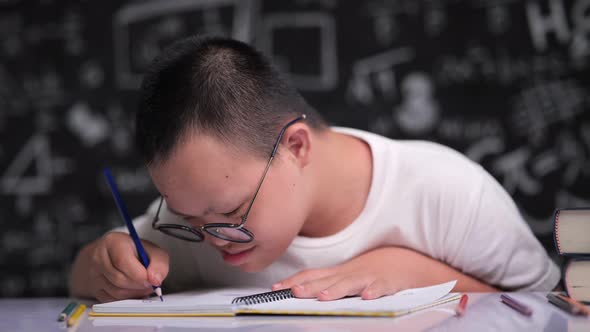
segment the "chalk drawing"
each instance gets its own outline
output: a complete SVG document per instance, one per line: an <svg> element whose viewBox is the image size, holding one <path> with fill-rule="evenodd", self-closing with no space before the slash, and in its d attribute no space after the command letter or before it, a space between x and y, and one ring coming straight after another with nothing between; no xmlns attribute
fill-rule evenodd
<svg viewBox="0 0 590 332"><path fill-rule="evenodd" d="M115 70L118 86L125 89L136 89L141 79L141 68L135 68L136 64L132 61L136 55L131 48L131 42L138 37L132 34L131 27L138 24L148 24L156 19L169 18L175 15L194 13L204 14L205 18L204 23L211 22L211 11L228 8L233 12L232 21L227 28L230 32L229 37L243 41L248 41L252 38L251 31L253 10L257 1L253 0L205 0L201 1L185 0L176 0L174 1L147 1L128 5L115 13L113 21L113 32L115 59ZM170 41L184 36L175 34L181 32L191 33L215 32L220 30L217 21L213 20L213 26L204 25L197 31L179 31L179 22L173 19L164 22L160 27L166 39ZM140 47L145 56L154 57L163 45L156 45L156 40L149 41ZM152 59L144 59L143 64Z"/></svg>
<svg viewBox="0 0 590 332"><path fill-rule="evenodd" d="M328 91L334 89L338 82L338 61L336 49L336 29L334 19L331 15L323 12L292 12L288 13L270 13L263 18L258 46L264 53L271 56L284 73L288 75L292 83L301 90L320 91ZM298 47L307 48L309 53L313 53L313 58L319 68L318 73L300 73L292 66L289 58L279 52L275 47L275 41L274 34L280 30L289 30L295 32L299 29L307 31L314 29L319 36L319 45L298 45Z"/></svg>
<svg viewBox="0 0 590 332"><path fill-rule="evenodd" d="M414 72L403 78L401 85L402 100L400 105L395 108L394 113L394 117L402 130L409 134L414 135L424 134L430 131L437 125L440 115L440 110L437 102L434 97L434 88L433 83L430 77L424 73Z"/></svg>
<svg viewBox="0 0 590 332"><path fill-rule="evenodd" d="M79 137L81 143L87 148L94 146L108 138L110 133L110 127L104 116L99 113L91 111L87 103L81 101L75 103L69 110L66 117L66 124L70 131Z"/></svg>
<svg viewBox="0 0 590 332"><path fill-rule="evenodd" d="M414 56L412 49L404 47L404 48L395 49L356 61L353 65L352 70L352 76L348 84L347 95L352 101L364 104L369 104L375 101L377 97L377 93L386 100L394 100L398 97L396 78L395 66L401 64L409 62Z"/></svg>

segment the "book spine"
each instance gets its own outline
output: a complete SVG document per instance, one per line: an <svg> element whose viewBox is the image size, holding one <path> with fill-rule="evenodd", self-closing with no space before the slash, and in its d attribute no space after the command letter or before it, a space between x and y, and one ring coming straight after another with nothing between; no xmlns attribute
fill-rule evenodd
<svg viewBox="0 0 590 332"><path fill-rule="evenodd" d="M555 246L558 254L560 255L564 255L563 254L561 250L559 239L558 228L560 209L556 209L554 213L554 234L553 234Z"/></svg>
<svg viewBox="0 0 590 332"><path fill-rule="evenodd" d="M563 211L576 211L585 210L590 211L590 207L577 207L575 208L558 208L555 210L553 219L554 221L554 229L553 236L554 242L558 255L567 257L576 258L585 258L590 256L590 251L589 253L581 252L564 252L561 245L559 232L560 224L559 218Z"/></svg>

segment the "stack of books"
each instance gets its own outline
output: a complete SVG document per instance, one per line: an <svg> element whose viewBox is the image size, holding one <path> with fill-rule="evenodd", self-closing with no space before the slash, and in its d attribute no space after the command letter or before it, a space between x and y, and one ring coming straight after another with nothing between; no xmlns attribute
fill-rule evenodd
<svg viewBox="0 0 590 332"><path fill-rule="evenodd" d="M565 288L569 297L581 302L590 303L590 208L569 208L565 209L556 209L554 216L555 224L554 237L556 248L559 255L567 257L563 273L563 277Z"/></svg>

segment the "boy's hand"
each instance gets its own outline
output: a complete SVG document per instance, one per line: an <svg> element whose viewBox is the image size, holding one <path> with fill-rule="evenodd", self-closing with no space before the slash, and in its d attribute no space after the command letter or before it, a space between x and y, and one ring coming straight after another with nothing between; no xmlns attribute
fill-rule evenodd
<svg viewBox="0 0 590 332"><path fill-rule="evenodd" d="M147 271L138 258L135 246L130 236L126 233L112 232L105 235L82 250L77 258L73 268L71 288L73 295L80 296L91 296L102 302L147 296L153 292L152 285L159 286L167 275L169 268L169 258L166 252L148 241L142 240L143 245L150 259L150 264Z"/></svg>
<svg viewBox="0 0 590 332"><path fill-rule="evenodd" d="M334 300L349 296L360 296L364 299L373 299L392 294L404 289L425 286L429 284L429 274L436 273L437 264L443 264L419 253L409 249L397 247L387 247L373 250L354 258L346 263L329 268L305 270L272 286L273 290L291 288L294 295L299 298L316 298L320 300Z"/></svg>

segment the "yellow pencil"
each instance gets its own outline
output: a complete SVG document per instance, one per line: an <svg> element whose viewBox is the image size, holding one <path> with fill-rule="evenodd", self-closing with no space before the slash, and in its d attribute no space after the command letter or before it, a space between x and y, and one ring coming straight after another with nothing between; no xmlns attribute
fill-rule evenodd
<svg viewBox="0 0 590 332"><path fill-rule="evenodd" d="M86 308L87 307L83 304L79 304L79 305L67 321L67 326L70 327L74 325L82 314L85 312Z"/></svg>

